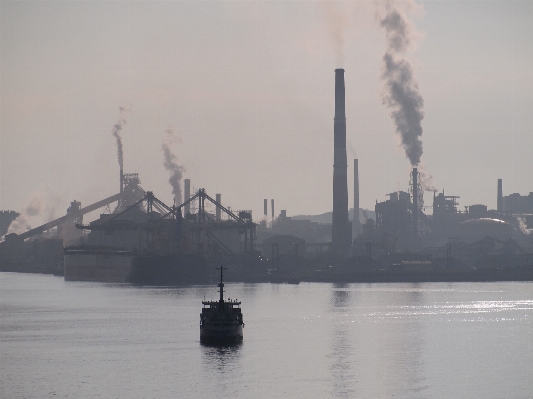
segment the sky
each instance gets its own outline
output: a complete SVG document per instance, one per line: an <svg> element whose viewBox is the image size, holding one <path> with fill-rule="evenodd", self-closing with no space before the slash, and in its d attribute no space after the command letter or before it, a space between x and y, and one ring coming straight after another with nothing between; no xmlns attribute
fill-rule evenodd
<svg viewBox="0 0 533 399"><path fill-rule="evenodd" d="M415 2L341 1L0 1L0 210L33 211L30 222L33 227L63 215L74 199L86 206L119 192L119 171L114 126L123 118L121 133L125 173L139 173L142 187L170 205L174 200L166 166L164 144L195 189L204 188L211 197L221 192L223 204L235 210L252 210L255 221L263 217L263 199L275 199L276 213L285 208L288 215L325 213L332 210L334 68L345 68L349 205L353 203L353 158L359 158L360 206L370 209L388 193L408 189L411 166L396 130L389 103L384 103L383 57L388 47L387 34L380 22L387 7L399 10L408 24L409 46L397 55L411 66L412 82L423 102L421 165L435 189L459 197L460 208L479 203L496 208L497 178L503 178L503 195L533 193L533 1L421 1ZM425 205L431 205L433 193L425 193ZM98 211L84 218L84 222L96 219Z"/></svg>

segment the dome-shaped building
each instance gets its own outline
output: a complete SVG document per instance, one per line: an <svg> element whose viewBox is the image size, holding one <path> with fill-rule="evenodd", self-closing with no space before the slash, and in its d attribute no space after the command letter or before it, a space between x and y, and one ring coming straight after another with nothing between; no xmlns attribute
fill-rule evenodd
<svg viewBox="0 0 533 399"><path fill-rule="evenodd" d="M479 218L477 219L472 219L462 222L457 225L457 232L460 239L467 242L472 242L480 240L488 236L498 240L507 240L512 238L513 226L509 223L500 219L488 218Z"/></svg>

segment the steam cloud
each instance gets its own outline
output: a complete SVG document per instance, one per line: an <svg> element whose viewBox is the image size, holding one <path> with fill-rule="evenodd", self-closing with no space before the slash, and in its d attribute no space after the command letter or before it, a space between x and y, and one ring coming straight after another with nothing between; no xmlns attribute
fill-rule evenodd
<svg viewBox="0 0 533 399"><path fill-rule="evenodd" d="M123 149L122 138L120 132L123 126L126 122L124 115L124 113L128 110L123 107L119 107L120 115L118 122L113 126L112 133L116 140L117 150L118 162L121 170L123 170Z"/></svg>
<svg viewBox="0 0 533 399"><path fill-rule="evenodd" d="M345 38L345 32L349 24L348 13L338 2L324 2L323 7L326 25L334 48L336 59L336 65L341 67L344 63L345 55L344 56Z"/></svg>
<svg viewBox="0 0 533 399"><path fill-rule="evenodd" d="M7 234L15 233L17 234L21 234L27 231L31 228L29 224L32 217L39 216L43 212L45 207L44 204L45 200L43 194L39 194L34 196L26 206L19 216L11 222L8 229Z"/></svg>
<svg viewBox="0 0 533 399"><path fill-rule="evenodd" d="M168 135L168 141L162 144L162 150L164 154L164 167L170 174L169 180L168 180L172 187L172 192L174 196L174 200L175 204L180 205L182 201L181 183L182 175L185 170L183 167L177 164L177 158L172 152L170 148L170 144L179 141L174 135L171 129L167 129L166 132Z"/></svg>
<svg viewBox="0 0 533 399"><path fill-rule="evenodd" d="M8 234L15 233L17 234L21 234L29 230L30 230L29 220L27 216L24 214L20 214L17 218L13 220L9 226L7 233Z"/></svg>
<svg viewBox="0 0 533 399"><path fill-rule="evenodd" d="M350 140L347 140L347 147L348 151L350 154L351 158L357 158L357 155L352 143Z"/></svg>
<svg viewBox="0 0 533 399"><path fill-rule="evenodd" d="M420 174L420 178L421 184L423 190L433 192L440 191L434 186L433 181L433 177L426 169L424 163L422 163L418 166L418 170Z"/></svg>
<svg viewBox="0 0 533 399"><path fill-rule="evenodd" d="M423 132L421 122L424 116L423 107L423 98L419 92L418 85L413 76L412 66L403 58L402 54L411 44L410 27L404 16L395 6L393 2L386 2L384 9L385 14L380 20L380 25L385 31L388 43L388 47L383 57L384 67L382 77L385 83L383 101L391 110L391 117L395 123L397 131L401 138L402 145L411 164L416 167L420 162L423 150L420 138Z"/></svg>

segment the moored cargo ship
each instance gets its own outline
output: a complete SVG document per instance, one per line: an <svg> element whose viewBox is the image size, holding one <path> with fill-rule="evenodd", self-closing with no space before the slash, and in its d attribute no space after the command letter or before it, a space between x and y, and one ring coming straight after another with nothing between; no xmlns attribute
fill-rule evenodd
<svg viewBox="0 0 533 399"><path fill-rule="evenodd" d="M65 281L90 281L99 282L130 283L144 285L170 285L174 286L196 284L207 284L212 280L205 261L202 256L194 254L182 254L166 255L142 254L131 251L127 251L104 249L93 249L70 247L65 250L64 275Z"/></svg>

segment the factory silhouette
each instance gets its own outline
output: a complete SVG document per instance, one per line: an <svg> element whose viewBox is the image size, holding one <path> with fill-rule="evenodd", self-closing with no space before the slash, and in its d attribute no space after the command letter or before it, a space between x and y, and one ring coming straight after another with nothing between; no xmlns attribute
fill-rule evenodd
<svg viewBox="0 0 533 399"><path fill-rule="evenodd" d="M233 210L223 202L221 193L210 194L203 188L193 189L190 179L183 179L183 200L180 181L184 172L167 146L163 148L174 196L174 204L165 204L152 192L143 190L138 173L124 173L121 131L124 120L123 115L111 131L116 140L119 165L119 189L117 194L85 207L74 200L63 217L21 233L8 233L8 227L19 214L14 211L1 211L0 216L0 234L6 237L0 244L0 271L62 273L66 280L101 281L161 285L203 284L216 280L215 266L228 267L227 280L259 282L340 281L352 282L393 281L466 281L533 280L533 193L503 195L503 180L495 180L497 209L491 210L485 205L475 204L459 209L458 196L434 192L432 206L424 205L424 190L417 164L413 164L407 191L389 192L387 201L377 202L373 211L359 209L359 161L353 159L354 179L353 203L351 210L348 202L345 97L344 69L336 69L333 153L332 211L322 215L288 217L285 209L276 216L274 199L264 199L264 214L258 222L254 221L251 210ZM82 221L85 214L106 207L100 218L87 224ZM420 160L421 144L416 160Z"/></svg>

